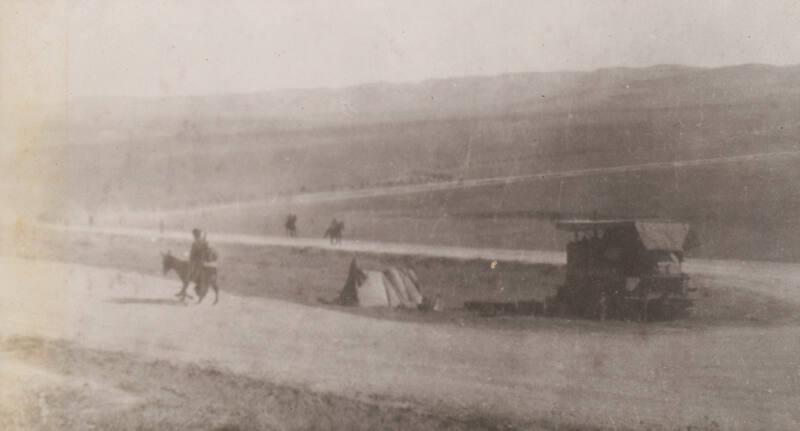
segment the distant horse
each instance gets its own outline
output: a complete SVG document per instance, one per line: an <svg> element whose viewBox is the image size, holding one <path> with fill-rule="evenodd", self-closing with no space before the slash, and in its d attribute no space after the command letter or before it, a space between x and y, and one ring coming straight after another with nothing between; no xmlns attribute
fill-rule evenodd
<svg viewBox="0 0 800 431"><path fill-rule="evenodd" d="M175 257L169 251L166 254L162 253L162 268L165 275L169 273L170 270L174 270L184 285L178 295L182 301L186 299L187 294L185 292L189 284L195 282L195 292L198 297L197 303L200 304L208 292L209 284L214 290L215 296L214 305L218 302L217 268L213 267L204 266L197 280L189 280L189 262Z"/></svg>
<svg viewBox="0 0 800 431"><path fill-rule="evenodd" d="M289 237L296 237L297 233L297 226L296 228L297 216L294 214L289 214L286 220L285 225L286 232Z"/></svg>
<svg viewBox="0 0 800 431"><path fill-rule="evenodd" d="M329 227L325 232L323 238L330 238L330 244L337 244L341 243L342 235L344 228L344 222L337 221L334 219Z"/></svg>

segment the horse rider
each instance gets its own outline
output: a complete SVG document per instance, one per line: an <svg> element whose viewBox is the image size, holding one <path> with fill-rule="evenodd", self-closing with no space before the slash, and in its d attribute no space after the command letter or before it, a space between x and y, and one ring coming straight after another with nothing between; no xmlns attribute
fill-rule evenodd
<svg viewBox="0 0 800 431"><path fill-rule="evenodd" d="M329 236L331 244L333 244L335 240L336 235L336 231L338 227L339 223L334 217L330 225L325 232L323 238L328 238Z"/></svg>
<svg viewBox="0 0 800 431"><path fill-rule="evenodd" d="M295 237L297 228L296 229L297 216L294 214L289 214L286 219L285 226L287 233L289 237Z"/></svg>
<svg viewBox="0 0 800 431"><path fill-rule="evenodd" d="M186 287L193 282L197 285L199 284L204 265L208 261L209 246L202 231L195 227L192 231L194 241L191 246L189 257L189 263L188 278L189 282ZM184 288L175 296L184 296L186 288Z"/></svg>
<svg viewBox="0 0 800 431"><path fill-rule="evenodd" d="M208 251L209 249L208 244L202 231L195 227L192 231L194 241L191 247L189 259L190 267L190 280L194 280L199 274L208 258Z"/></svg>

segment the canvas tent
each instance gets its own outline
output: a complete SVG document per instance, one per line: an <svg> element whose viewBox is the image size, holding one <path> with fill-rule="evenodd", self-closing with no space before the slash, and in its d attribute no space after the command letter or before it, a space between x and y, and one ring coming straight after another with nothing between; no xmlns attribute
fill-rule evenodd
<svg viewBox="0 0 800 431"><path fill-rule="evenodd" d="M423 301L417 276L413 269L392 267L382 271L366 271L359 268L356 260L354 257L350 265L348 276L337 302L342 305L356 305L363 307L418 308Z"/></svg>

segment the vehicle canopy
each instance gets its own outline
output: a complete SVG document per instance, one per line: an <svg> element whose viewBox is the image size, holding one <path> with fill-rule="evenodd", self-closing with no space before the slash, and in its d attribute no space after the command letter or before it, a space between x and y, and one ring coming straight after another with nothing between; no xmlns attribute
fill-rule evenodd
<svg viewBox="0 0 800 431"><path fill-rule="evenodd" d="M689 226L683 223L663 220L620 219L596 220L564 220L555 222L557 229L574 233L575 238L566 244L567 260L565 283L559 288L555 301L578 315L603 319L607 316L630 317L647 320L650 312L654 316L672 316L684 313L691 307L692 301L688 296L689 289L688 276L682 270L683 255L689 232Z"/></svg>
<svg viewBox="0 0 800 431"><path fill-rule="evenodd" d="M609 235L635 237L645 250L654 251L683 252L685 242L689 232L689 225L684 223L656 220L564 220L556 222L556 227L561 230L578 233L580 232L589 233L603 232L603 235Z"/></svg>
<svg viewBox="0 0 800 431"><path fill-rule="evenodd" d="M676 275L681 273L681 264L683 260L684 244L689 234L689 225L677 222L656 220L566 220L555 223L558 229L575 233L577 240L567 245L568 273L592 272L605 269L612 269L628 276L642 276L646 274Z"/></svg>

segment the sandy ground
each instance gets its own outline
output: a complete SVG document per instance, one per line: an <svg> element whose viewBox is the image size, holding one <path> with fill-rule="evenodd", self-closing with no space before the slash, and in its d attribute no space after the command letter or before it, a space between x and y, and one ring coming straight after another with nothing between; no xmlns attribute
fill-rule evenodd
<svg viewBox="0 0 800 431"><path fill-rule="evenodd" d="M145 358L213 366L258 379L352 397L375 394L414 405L499 416L522 421L536 420L640 428L649 423L674 428L713 420L726 429L799 429L800 417L800 327L715 329L703 331L674 328L649 328L603 333L547 327L539 331L503 331L378 320L341 312L271 300L228 296L219 305L181 306L168 299L174 289L174 282L160 278L73 265L5 258L0 261L0 274L4 283L0 291L0 337L22 335L66 340L84 348L123 352ZM25 365L4 360L2 375L22 376L17 385L27 385L27 379L49 379L48 373L25 372Z"/></svg>
<svg viewBox="0 0 800 431"><path fill-rule="evenodd" d="M225 431L276 430L396 430L400 431L514 429L546 430L554 428L546 423L515 424L501 418L470 415L454 415L446 411L435 412L405 403L393 403L378 397L351 398L268 382L214 367L160 360L144 360L134 355L82 348L72 343L27 337L0 339L0 353L3 359L0 371L0 427L5 431L52 430L202 430Z"/></svg>

